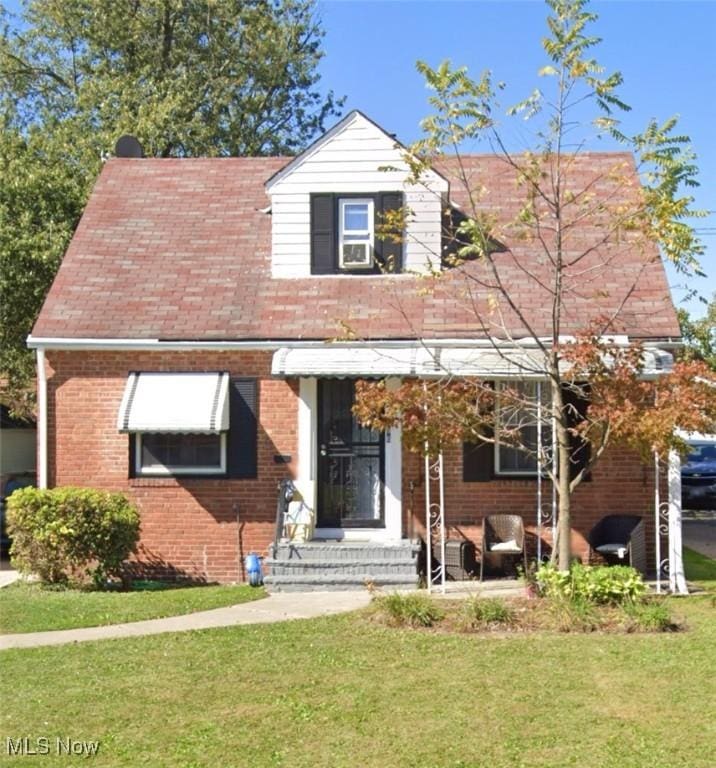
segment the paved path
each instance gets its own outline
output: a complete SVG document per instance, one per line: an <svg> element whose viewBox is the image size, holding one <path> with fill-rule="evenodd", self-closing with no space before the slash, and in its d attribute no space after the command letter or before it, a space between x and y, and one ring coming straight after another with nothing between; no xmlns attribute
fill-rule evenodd
<svg viewBox="0 0 716 768"><path fill-rule="evenodd" d="M18 572L13 570L0 570L0 588L5 587L13 583L18 580L19 576Z"/></svg>
<svg viewBox="0 0 716 768"><path fill-rule="evenodd" d="M370 600L370 596L365 590L340 592L278 593L257 601L182 616L97 627L22 634L0 635L0 649L37 647L107 639L134 637L184 631L312 618L354 610L366 606Z"/></svg>
<svg viewBox="0 0 716 768"><path fill-rule="evenodd" d="M683 544L688 547L710 558L716 559L716 516L709 519L683 519L682 530Z"/></svg>

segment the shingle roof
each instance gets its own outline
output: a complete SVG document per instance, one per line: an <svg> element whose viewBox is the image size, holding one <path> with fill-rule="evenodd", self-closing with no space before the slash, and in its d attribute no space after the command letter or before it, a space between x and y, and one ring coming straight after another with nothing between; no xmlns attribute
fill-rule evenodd
<svg viewBox="0 0 716 768"><path fill-rule="evenodd" d="M340 336L343 321L365 338L459 337L521 335L527 330L510 307L494 305L494 291L484 285L492 280L484 265L475 261L441 279L434 292L421 296L414 276L334 277L272 279L270 266L271 220L263 182L290 160L286 158L222 158L218 159L111 159L104 167L35 326L32 336L48 338L123 338L181 340L322 339ZM577 331L593 316L613 312L623 303L618 331L646 339L680 335L664 269L653 248L646 253L630 245L627 237L622 245L598 248L576 267L565 307L563 333ZM517 213L525 197L515 184L515 174L500 157L477 155L465 158L465 171L486 188L479 206L496 217L499 238L509 249L497 256L500 278L509 284L517 306L541 335L550 332L549 296L526 273L548 274L540 248L498 227ZM594 178L594 192L606 199L618 197L607 175L617 162L633 165L629 155L586 154L573 161L572 173L582 186ZM573 230L571 246L576 250L598 239L598 222L588 221ZM467 204L461 187L453 181L450 199L459 205ZM456 166L448 161L438 169L448 177L455 175ZM476 321L475 309L490 321L487 330Z"/></svg>

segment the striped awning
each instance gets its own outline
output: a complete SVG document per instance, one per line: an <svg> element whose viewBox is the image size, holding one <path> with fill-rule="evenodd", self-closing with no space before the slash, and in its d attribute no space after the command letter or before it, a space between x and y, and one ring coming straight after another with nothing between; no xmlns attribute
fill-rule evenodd
<svg viewBox="0 0 716 768"><path fill-rule="evenodd" d="M493 379L525 378L544 379L547 369L544 353L536 347L448 346L444 347L416 345L383 347L369 346L342 346L327 344L321 347L283 347L274 353L272 364L272 375L288 377L382 377L389 376L429 378L440 378L448 376ZM673 359L671 353L658 349L646 349L642 374L647 379L671 370Z"/></svg>
<svg viewBox="0 0 716 768"><path fill-rule="evenodd" d="M133 372L128 377L117 421L118 430L123 433L142 432L167 433L219 433L229 429L229 374L221 372L202 373L146 372Z"/></svg>

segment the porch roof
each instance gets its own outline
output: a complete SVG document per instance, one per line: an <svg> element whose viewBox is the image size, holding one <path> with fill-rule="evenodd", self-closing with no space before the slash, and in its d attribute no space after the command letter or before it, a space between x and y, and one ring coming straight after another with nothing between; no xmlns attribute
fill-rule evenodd
<svg viewBox="0 0 716 768"><path fill-rule="evenodd" d="M431 346L422 344L383 346L367 344L328 344L312 347L282 347L273 354L272 375L288 377L367 377L406 376L424 378L442 378L448 376L471 377L490 379L527 378L544 378L546 367L543 351L528 342L523 345L507 345ZM643 375L648 379L670 370L673 360L672 354L663 350L655 348L645 350Z"/></svg>

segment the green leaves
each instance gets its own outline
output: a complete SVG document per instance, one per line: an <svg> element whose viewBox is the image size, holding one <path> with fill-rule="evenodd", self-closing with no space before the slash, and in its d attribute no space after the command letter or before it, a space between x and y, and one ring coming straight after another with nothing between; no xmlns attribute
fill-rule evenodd
<svg viewBox="0 0 716 768"><path fill-rule="evenodd" d="M457 146L465 140L478 138L494 124L492 116L494 93L490 72L485 70L477 81L470 78L466 67L452 68L449 60L445 60L435 70L422 60L416 63L417 71L425 77L426 87L435 93L429 99L434 113L422 121L421 126L426 136L424 140L411 148L417 155L438 155L444 146Z"/></svg>
<svg viewBox="0 0 716 768"><path fill-rule="evenodd" d="M696 157L690 146L688 136L673 133L678 123L678 117L673 117L660 124L655 120L650 121L645 131L630 139L635 151L643 187L644 205L641 214L642 225L652 240L659 245L664 256L682 273L702 275L698 260L704 254L704 245L687 219L705 217L707 212L693 208L694 196L682 193L682 188L698 187Z"/></svg>
<svg viewBox="0 0 716 768"><path fill-rule="evenodd" d="M712 371L716 372L716 294L713 294L708 305L705 317L692 320L687 312L683 309L678 312L682 336L686 346L682 353L682 357L687 360L703 360Z"/></svg>
<svg viewBox="0 0 716 768"><path fill-rule="evenodd" d="M13 539L11 554L14 565L24 573L38 575L45 583L63 583L91 579L100 587L108 576L119 576L124 562L134 550L139 538L140 521L138 513L122 494L79 488L66 487L51 489L24 488L13 493L8 500L8 530Z"/></svg>

